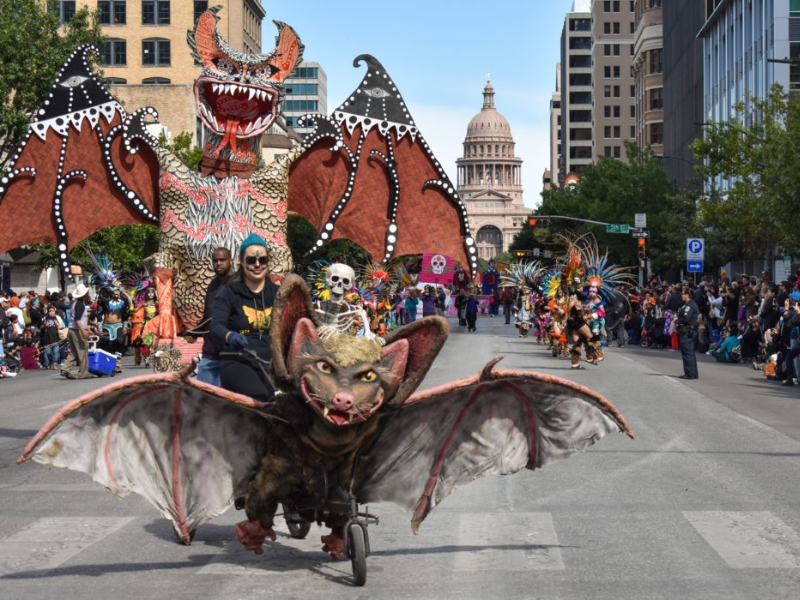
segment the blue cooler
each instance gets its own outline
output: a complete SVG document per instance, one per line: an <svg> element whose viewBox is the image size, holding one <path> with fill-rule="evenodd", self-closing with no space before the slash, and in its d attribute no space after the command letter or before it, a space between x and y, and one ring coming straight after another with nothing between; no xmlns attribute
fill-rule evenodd
<svg viewBox="0 0 800 600"><path fill-rule="evenodd" d="M97 348L96 345L98 338L93 336L89 341L88 358L89 356L88 369L89 373L96 376L114 376L116 372L117 359L116 355Z"/></svg>

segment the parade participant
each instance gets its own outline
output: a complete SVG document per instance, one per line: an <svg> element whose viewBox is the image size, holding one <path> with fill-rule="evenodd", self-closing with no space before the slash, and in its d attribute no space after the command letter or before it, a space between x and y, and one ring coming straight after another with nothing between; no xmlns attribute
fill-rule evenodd
<svg viewBox="0 0 800 600"><path fill-rule="evenodd" d="M59 348L61 340L59 332L66 327L63 321L57 314L55 306L50 305L47 310L47 313L42 323L39 346L42 352L44 367L52 370L56 369L59 359Z"/></svg>
<svg viewBox="0 0 800 600"><path fill-rule="evenodd" d="M233 274L233 263L231 253L227 248L219 247L212 254L212 265L215 275L206 291L203 321L199 326L205 330L210 330L214 300L219 290L224 287ZM217 386L221 386L220 373L222 363L219 354L223 346L208 333L203 337L202 357L197 369L197 380Z"/></svg>
<svg viewBox="0 0 800 600"><path fill-rule="evenodd" d="M269 256L267 242L256 234L250 234L240 245L238 270L227 285L219 290L213 302L211 329L211 336L228 351L252 350L264 361L271 361L270 327L273 304L278 288L268 277ZM274 391L267 381L263 380L255 366L236 360L224 360L220 370L220 381L223 388L249 396L262 402L270 402Z"/></svg>
<svg viewBox="0 0 800 600"><path fill-rule="evenodd" d="M88 321L90 312L89 307L90 301L89 289L81 282L72 293L74 299L69 308L69 324L68 341L71 352L64 363L60 374L68 379L85 379L89 378L88 367L88 348L87 341L90 336ZM77 377L70 372L74 365L78 366L79 372Z"/></svg>
<svg viewBox="0 0 800 600"><path fill-rule="evenodd" d="M432 286L426 285L420 298L422 303L422 317L433 316L436 314L436 306L437 298Z"/></svg>
<svg viewBox="0 0 800 600"><path fill-rule="evenodd" d="M148 278L144 278L133 287L136 291L134 298L134 311L131 320L130 340L135 352L135 365L139 366L144 360L144 366L148 366L151 352L152 334L144 334L145 326L159 314L157 293L153 282Z"/></svg>
<svg viewBox="0 0 800 600"><path fill-rule="evenodd" d="M505 322L505 324L510 324L510 319L514 302L514 293L509 286L504 286L500 293L499 300L503 307Z"/></svg>
<svg viewBox="0 0 800 600"><path fill-rule="evenodd" d="M698 372L696 358L694 352L699 310L697 305L692 298L691 290L687 287L683 287L682 294L683 306L679 309L676 324L679 340L681 355L683 363L684 374L679 377L682 379L698 379Z"/></svg>
<svg viewBox="0 0 800 600"><path fill-rule="evenodd" d="M460 264L457 264L454 271L453 280L453 286L457 291L462 290L466 293L468 290L470 284L470 280L468 275L464 272Z"/></svg>
<svg viewBox="0 0 800 600"><path fill-rule="evenodd" d="M537 344L549 343L549 333L548 331L550 319L550 312L548 306L547 299L544 297L539 297L534 304L534 325L536 328Z"/></svg>
<svg viewBox="0 0 800 600"><path fill-rule="evenodd" d="M499 274L496 268L494 259L490 259L489 261L487 270L482 274L482 292L484 296L490 296L490 316L492 317L498 314L498 302L491 303L491 298L495 297L498 289L499 281Z"/></svg>
<svg viewBox="0 0 800 600"><path fill-rule="evenodd" d="M519 331L518 335L522 338L527 338L528 334L533 322L532 305L529 291L525 288L520 288L520 292L517 299L516 308L515 326Z"/></svg>
<svg viewBox="0 0 800 600"><path fill-rule="evenodd" d="M570 349L570 355L573 369L580 369L581 346L585 346L586 361L592 364L598 364L596 346L600 338L593 336L586 320L586 313L583 303L586 298L581 289L581 277L574 276L571 281L568 294L567 307L567 332L572 345Z"/></svg>
<svg viewBox="0 0 800 600"><path fill-rule="evenodd" d="M406 291L406 297L403 304L406 320L406 324L416 321L417 311L417 307L419 303L419 299L416 295L416 287L408 287Z"/></svg>
<svg viewBox="0 0 800 600"><path fill-rule="evenodd" d="M465 308L465 312L468 329L468 331L476 332L476 322L478 311L478 304L475 291L473 291L466 297Z"/></svg>
<svg viewBox="0 0 800 600"><path fill-rule="evenodd" d="M586 312L590 319L588 324L594 338L601 339L605 331L605 311L602 298L598 295L598 287L595 285L590 285L586 300L584 305ZM601 343L596 348L596 361L601 362L604 358L604 351Z"/></svg>
<svg viewBox="0 0 800 600"><path fill-rule="evenodd" d="M102 323L101 327L103 338L107 339L106 346L108 351L117 355L116 373L121 373L121 357L127 348L127 337L129 330L129 323L128 318L131 311L131 304L127 296L123 295L119 282L115 280L110 289L110 295L105 294L99 299L95 316L99 323Z"/></svg>

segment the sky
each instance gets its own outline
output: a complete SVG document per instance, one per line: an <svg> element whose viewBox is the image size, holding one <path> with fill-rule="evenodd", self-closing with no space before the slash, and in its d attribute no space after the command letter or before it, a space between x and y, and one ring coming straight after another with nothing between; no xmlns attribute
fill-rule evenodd
<svg viewBox="0 0 800 600"><path fill-rule="evenodd" d="M462 155L468 122L481 111L484 88L488 74L495 92L495 107L508 120L516 144L515 155L523 160L522 174L525 205L532 207L539 205L543 171L549 167L549 104L555 88L560 38L566 13L572 9L573 0L403 0L350 0L337 2L329 0L261 0L268 14L262 25L262 51L270 52L278 29L269 21L283 21L294 28L305 46L304 60L319 63L327 74L329 115L357 88L365 72L365 66L352 67L354 57L370 53L382 63L400 91L418 127L453 182L457 181L455 160Z"/></svg>

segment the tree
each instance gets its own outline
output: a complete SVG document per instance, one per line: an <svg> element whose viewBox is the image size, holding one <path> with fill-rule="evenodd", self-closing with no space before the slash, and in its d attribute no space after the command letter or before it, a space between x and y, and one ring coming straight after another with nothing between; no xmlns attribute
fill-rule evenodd
<svg viewBox="0 0 800 600"><path fill-rule="evenodd" d="M696 169L705 178L707 193L698 204L703 225L722 231L727 238L741 240L746 254L763 256L767 243L779 244L787 253L800 249L800 213L795 205L800 194L800 102L790 96L779 84L775 84L766 98L758 99L751 96L734 106L735 116L726 122L710 122L704 128L704 138L696 140L691 146L696 156L704 162Z"/></svg>
<svg viewBox="0 0 800 600"><path fill-rule="evenodd" d="M50 0L45 4L40 0L0 0L0 172L5 170L12 152L25 136L29 120L45 99L59 70L69 56L80 44L91 43L102 49L106 39L103 35L98 23L97 14L84 7L75 13L69 24L62 27L58 14L52 12L57 2Z"/></svg>
<svg viewBox="0 0 800 600"><path fill-rule="evenodd" d="M649 233L647 254L654 268L675 268L685 261L684 242L677 240L697 231L694 200L688 194L678 190L668 181L661 165L651 149L641 149L633 142L625 142L628 162L602 157L583 171L580 185L575 191L558 187L542 193L543 202L538 214L547 215L559 215L608 223L633 225L635 213L645 213L647 217L647 229ZM608 248L610 261L624 265L634 265L638 262L636 242L628 235L606 233L606 226L554 219L548 228L551 234L567 230L579 233L590 232L594 234L602 251Z"/></svg>

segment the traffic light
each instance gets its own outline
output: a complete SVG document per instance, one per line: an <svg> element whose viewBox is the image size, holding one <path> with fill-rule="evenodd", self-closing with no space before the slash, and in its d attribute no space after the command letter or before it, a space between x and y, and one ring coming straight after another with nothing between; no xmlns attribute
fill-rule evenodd
<svg viewBox="0 0 800 600"><path fill-rule="evenodd" d="M515 258L529 258L533 256L533 251L531 250L515 250L514 253Z"/></svg>
<svg viewBox="0 0 800 600"><path fill-rule="evenodd" d="M638 248L638 257L641 264L646 260L646 238L640 238L637 240Z"/></svg>
<svg viewBox="0 0 800 600"><path fill-rule="evenodd" d="M534 216L530 216L528 219L528 225L532 227L541 226L547 226L551 220L548 218L541 218Z"/></svg>

